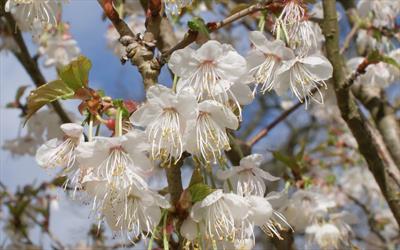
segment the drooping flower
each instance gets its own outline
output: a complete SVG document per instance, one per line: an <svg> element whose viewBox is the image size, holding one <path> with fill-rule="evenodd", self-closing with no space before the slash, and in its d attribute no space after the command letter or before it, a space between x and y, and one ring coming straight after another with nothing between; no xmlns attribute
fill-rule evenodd
<svg viewBox="0 0 400 250"><path fill-rule="evenodd" d="M183 141L182 137L186 127L186 121L196 118L196 111L197 103L196 98L191 91L182 91L176 95L171 89L161 85L156 85L149 88L147 92L147 102L136 111L134 113L130 118L133 125L145 127L148 140L151 144L151 154L154 159L160 159L166 161L171 161L172 159L179 160L183 152Z"/></svg>
<svg viewBox="0 0 400 250"><path fill-rule="evenodd" d="M286 48L284 42L280 40L270 41L259 31L252 31L249 36L250 40L255 47L255 49L250 52L247 58L249 64L250 72L254 77L257 85L261 85L261 92L265 93L273 88L278 84L275 80L277 71L281 65L282 60L288 60L294 57L292 50Z"/></svg>
<svg viewBox="0 0 400 250"><path fill-rule="evenodd" d="M168 15L179 15L184 7L187 7L191 5L192 4L192 0L164 0L165 6L165 10Z"/></svg>
<svg viewBox="0 0 400 250"><path fill-rule="evenodd" d="M220 179L225 180L230 179L230 182L233 187L233 191L239 195L244 196L249 196L253 195L262 197L265 195L266 187L264 180L273 181L279 180L279 178L273 176L260 168L263 159L262 155L258 154L253 154L240 159L240 166L234 167L228 170L218 172L217 175ZM227 182L224 184L227 185Z"/></svg>
<svg viewBox="0 0 400 250"><path fill-rule="evenodd" d="M160 221L162 212L162 208L166 209L170 207L169 202L162 196L153 191L146 189L141 191L134 186L129 188L129 191L125 192L117 193L115 197L111 197L108 202L104 203L103 212L106 221L113 231L119 232L130 240L134 240L141 235L145 237L152 234L155 227ZM120 195L127 192L128 196Z"/></svg>
<svg viewBox="0 0 400 250"><path fill-rule="evenodd" d="M187 122L186 130L184 135L185 147L186 150L196 156L208 163L212 161L216 162L221 156L223 150L229 150L230 148L229 140L226 129L237 129L238 125L238 119L227 107L215 101L210 100L201 102L198 106L198 112L195 118Z"/></svg>
<svg viewBox="0 0 400 250"><path fill-rule="evenodd" d="M311 241L315 241L322 249L325 249L329 247L332 247L337 250L339 245L342 240L342 236L340 231L334 224L328 223L324 223L322 224L314 224L306 228L306 233L310 238Z"/></svg>
<svg viewBox="0 0 400 250"><path fill-rule="evenodd" d="M18 23L19 27L23 30L30 30L36 22L45 24L57 25L57 17L59 9L58 5L61 4L61 1L55 0L8 0L6 3L5 10L12 13L15 17Z"/></svg>
<svg viewBox="0 0 400 250"><path fill-rule="evenodd" d="M400 3L397 1L378 1L364 0L360 0L357 5L357 9L361 17L367 17L372 15L372 22L375 27L380 27L384 28L393 29L395 25L396 19L400 11Z"/></svg>
<svg viewBox="0 0 400 250"><path fill-rule="evenodd" d="M322 194L310 191L298 190L293 195L288 201L288 204L281 210L290 225L298 232L303 232L307 226L314 223L320 216L324 217L328 212L332 208L336 206L336 202L335 201L324 196Z"/></svg>
<svg viewBox="0 0 400 250"><path fill-rule="evenodd" d="M225 193L221 190L216 190L210 194L203 200L194 204L191 210L190 217L197 222L203 222L205 226L205 233L210 239L221 240L228 240L232 241L235 237L235 232L237 231L235 221L240 221L247 218L249 209L249 204L243 197L230 193Z"/></svg>
<svg viewBox="0 0 400 250"><path fill-rule="evenodd" d="M92 142L82 143L77 149L77 159L81 168L91 172L93 176L99 180L107 182L112 188L116 188L119 190L125 190L132 185L138 188L143 187L147 187L147 183L144 181L143 176L152 169L152 163L147 157L145 153L148 149L148 146L145 135L140 131L134 130L120 137L95 137Z"/></svg>
<svg viewBox="0 0 400 250"><path fill-rule="evenodd" d="M36 153L36 160L39 165L45 168L55 168L57 165L66 169L72 168L75 163L76 155L76 149L78 145L84 141L83 132L83 127L77 124L73 123L67 123L60 126L61 129L65 134L62 140L55 138L48 141L39 148Z"/></svg>
<svg viewBox="0 0 400 250"><path fill-rule="evenodd" d="M357 83L377 87L381 87L385 88L386 87L395 80L395 76L396 76L395 72L391 70L391 66L384 62L378 62L380 63L368 65L366 69L365 68L365 73L358 77L355 81ZM350 59L347 63L349 70L352 75L357 69L359 65L363 62L365 58L361 57L357 57Z"/></svg>
<svg viewBox="0 0 400 250"><path fill-rule="evenodd" d="M276 21L274 28L274 31L278 38L279 39L283 38L289 45L299 55L306 55L310 49L316 48L317 44L317 39L312 27L311 22L309 22L306 13L306 7L302 1L296 0L289 0L285 1L285 5L280 15Z"/></svg>
<svg viewBox="0 0 400 250"><path fill-rule="evenodd" d="M168 64L171 70L180 78L177 85L178 92L185 88L190 87L194 90L198 100L212 99L224 104L229 98L229 88L245 74L247 70L247 65L246 60L233 49L231 45L221 44L217 41L211 40L204 44L197 50L188 47L176 51L172 54Z"/></svg>
<svg viewBox="0 0 400 250"><path fill-rule="evenodd" d="M330 62L322 55L315 54L307 57L297 57L287 61L284 61L277 73L276 81L280 83L275 90L280 94L285 93L289 87L291 91L301 102L305 102L306 108L311 99L312 100L321 104L323 103L323 95L320 89L321 87L328 88L325 81L331 78L333 72L333 68ZM317 97L313 94L317 91Z"/></svg>
<svg viewBox="0 0 400 250"><path fill-rule="evenodd" d="M47 58L43 64L47 67L55 66L59 68L68 64L73 60L77 58L80 53L80 49L77 45L77 41L73 39L70 35L66 34L56 34L51 36L47 39L45 44L42 45L39 49L39 53Z"/></svg>

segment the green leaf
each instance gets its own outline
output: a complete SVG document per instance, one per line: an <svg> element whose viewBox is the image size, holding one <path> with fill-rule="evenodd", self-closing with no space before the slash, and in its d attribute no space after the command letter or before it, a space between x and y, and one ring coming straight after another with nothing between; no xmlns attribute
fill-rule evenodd
<svg viewBox="0 0 400 250"><path fill-rule="evenodd" d="M205 35L208 37L209 35L209 31L206 25L206 24L202 18L196 17L194 18L188 22L188 26L191 30L196 31Z"/></svg>
<svg viewBox="0 0 400 250"><path fill-rule="evenodd" d="M27 112L26 121L43 106L57 100L62 99L67 99L71 98L74 94L74 90L69 87L61 80L56 80L43 85L32 91L28 97L28 108Z"/></svg>
<svg viewBox="0 0 400 250"><path fill-rule="evenodd" d="M393 58L380 53L380 52L376 50L372 52L367 56L367 60L370 62L374 62L375 63L379 62L383 62L393 66L399 69L400 69L400 64Z"/></svg>
<svg viewBox="0 0 400 250"><path fill-rule="evenodd" d="M20 99L24 93L25 91L28 87L27 85L23 85L25 86L20 86L17 91L16 93L15 100L16 103L20 103Z"/></svg>
<svg viewBox="0 0 400 250"><path fill-rule="evenodd" d="M59 74L60 78L64 81L67 86L75 91L83 87L87 87L88 85L88 80L89 72L91 68L91 61L87 58L83 56L79 56L76 60L72 61L71 63L59 70Z"/></svg>
<svg viewBox="0 0 400 250"><path fill-rule="evenodd" d="M394 58L387 56L384 55L382 59L382 61L399 69L400 71L400 65Z"/></svg>
<svg viewBox="0 0 400 250"><path fill-rule="evenodd" d="M207 185L202 183L198 183L189 187L188 189L191 195L192 201L194 203L202 200L211 193L215 191L214 189Z"/></svg>
<svg viewBox="0 0 400 250"><path fill-rule="evenodd" d="M298 161L301 161L303 158L305 152L306 144L304 140L301 145L301 149L300 150L296 155L295 159Z"/></svg>
<svg viewBox="0 0 400 250"><path fill-rule="evenodd" d="M122 0L114 0L113 2L114 8L117 12L118 13L120 18L123 19L124 17L124 4Z"/></svg>
<svg viewBox="0 0 400 250"><path fill-rule="evenodd" d="M277 151L272 152L272 153L275 159L281 162L289 167L293 169L298 169L299 167L297 163L296 159L293 158L288 156L284 155L281 153Z"/></svg>

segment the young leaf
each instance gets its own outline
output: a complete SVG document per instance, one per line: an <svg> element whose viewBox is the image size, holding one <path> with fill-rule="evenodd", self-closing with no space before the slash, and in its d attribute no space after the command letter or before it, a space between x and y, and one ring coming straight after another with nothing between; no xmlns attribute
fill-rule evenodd
<svg viewBox="0 0 400 250"><path fill-rule="evenodd" d="M29 86L25 85L20 87L19 87L16 93L15 100L16 103L20 103L20 99L24 93L25 91L28 87Z"/></svg>
<svg viewBox="0 0 400 250"><path fill-rule="evenodd" d="M207 36L208 38L209 34L209 31L203 19L198 17L196 17L194 18L188 22L188 26L191 30L196 31L197 31L202 34Z"/></svg>
<svg viewBox="0 0 400 250"><path fill-rule="evenodd" d="M89 86L88 85L88 80L89 72L91 68L91 61L87 58L83 56L79 56L76 60L72 61L71 63L59 70L59 74L60 78L64 81L67 86L75 91L81 88Z"/></svg>
<svg viewBox="0 0 400 250"><path fill-rule="evenodd" d="M188 189L191 195L193 204L194 203L200 201L201 201L207 196L214 191L212 188L207 185L201 183L197 183L189 187Z"/></svg>
<svg viewBox="0 0 400 250"><path fill-rule="evenodd" d="M43 85L32 91L28 97L28 108L27 112L26 121L38 110L45 105L50 103L56 100L62 99L66 99L71 98L74 94L74 90L69 87L61 80L56 80Z"/></svg>

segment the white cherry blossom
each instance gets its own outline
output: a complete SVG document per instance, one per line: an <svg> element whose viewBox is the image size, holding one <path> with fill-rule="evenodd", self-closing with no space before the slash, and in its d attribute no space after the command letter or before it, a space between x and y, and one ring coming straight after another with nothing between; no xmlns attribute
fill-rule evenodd
<svg viewBox="0 0 400 250"><path fill-rule="evenodd" d="M147 92L147 102L138 109L130 118L133 125L145 127L148 140L151 144L151 154L154 159L161 159L167 161L172 161L173 158L178 161L183 152L183 141L182 137L186 127L186 120L196 119L196 111L197 103L196 98L191 91L182 91L176 95L171 89L161 85L156 85L149 88Z"/></svg>
<svg viewBox="0 0 400 250"><path fill-rule="evenodd" d="M378 1L364 0L360 0L357 5L357 9L361 17L367 17L372 15L372 22L375 27L382 27L391 29L394 28L396 18L400 12L400 3L397 1L388 1L382 0Z"/></svg>
<svg viewBox="0 0 400 250"><path fill-rule="evenodd" d="M79 56L80 50L77 45L77 41L71 38L71 36L67 34L56 34L49 37L46 41L46 43L39 48L39 53L47 58L44 63L45 67L55 66L59 68L68 64Z"/></svg>
<svg viewBox="0 0 400 250"><path fill-rule="evenodd" d="M190 6L192 4L192 0L166 0L164 1L165 5L165 11L166 11L168 15L179 15L181 12L182 8Z"/></svg>
<svg viewBox="0 0 400 250"><path fill-rule="evenodd" d="M120 232L123 236L127 236L129 240L133 240L140 235L147 236L153 233L155 226L157 226L161 218L162 213L161 209L170 207L169 202L162 196L150 190L140 190L133 186L126 192L117 193L115 197L110 197L110 200L104 204L103 211L105 219L113 231ZM127 196L121 195L121 193L127 193Z"/></svg>
<svg viewBox="0 0 400 250"><path fill-rule="evenodd" d="M332 248L337 249L342 239L342 236L340 231L334 224L328 223L324 223L322 224L314 224L306 228L306 229L305 233L309 236L311 240L315 241L322 249L325 249L329 247L334 247Z"/></svg>
<svg viewBox="0 0 400 250"><path fill-rule="evenodd" d="M94 177L101 181L106 181L112 188L116 188L119 190L124 190L131 186L133 186L145 188L147 185L142 176L152 169L152 162L147 158L146 151L148 148L145 135L140 131L134 130L120 137L95 137L92 142L82 143L77 149L77 159L81 169L85 169L93 174Z"/></svg>
<svg viewBox="0 0 400 250"><path fill-rule="evenodd" d="M211 99L224 103L229 99L229 88L246 73L247 67L246 60L233 49L231 45L221 44L217 41L211 40L201 46L199 49L195 50L189 47L176 51L172 54L168 64L171 70L180 78L177 85L178 92L185 88L189 87L193 88L198 100Z"/></svg>
<svg viewBox="0 0 400 250"><path fill-rule="evenodd" d="M221 157L222 151L231 149L230 148L229 140L226 128L236 130L238 126L238 120L231 110L216 101L208 100L201 102L198 106L198 112L196 117L192 120L188 120L184 136L185 148L188 152L204 160L208 163L212 161L215 162Z"/></svg>
<svg viewBox="0 0 400 250"><path fill-rule="evenodd" d="M278 84L275 80L276 80L276 73L280 66L281 66L282 60L288 60L294 57L294 54L291 49L285 47L284 42L280 40L270 41L259 31L254 31L250 33L249 38L252 43L256 48L250 52L247 58L249 64L250 72L254 77L257 85L261 85L260 91L264 93L271 90Z"/></svg>
<svg viewBox="0 0 400 250"><path fill-rule="evenodd" d="M57 25L57 16L59 9L58 5L62 1L54 0L8 0L6 3L5 10L12 13L15 17L18 23L19 27L23 30L30 30L33 26L36 21L43 24Z"/></svg>
<svg viewBox="0 0 400 250"><path fill-rule="evenodd" d="M249 209L249 204L243 197L230 193L225 193L221 190L216 190L210 194L203 200L194 204L191 210L190 217L197 222L204 222L205 228L205 232L209 238L217 240L231 240L235 238L236 227L235 222L243 220L247 218Z"/></svg>
<svg viewBox="0 0 400 250"><path fill-rule="evenodd" d="M317 38L312 27L311 22L308 21L306 15L306 8L305 4L301 1L295 0L289 0L284 2L285 5L280 15L276 21L274 27L274 31L277 35L280 40L282 35L287 44L288 43L291 48L295 50L298 55L304 55L308 54L309 50L317 47Z"/></svg>
<svg viewBox="0 0 400 250"><path fill-rule="evenodd" d="M297 57L287 61L284 61L277 73L276 81L280 83L275 90L280 94L284 93L289 89L300 101L305 102L306 108L311 99L312 100L321 104L323 103L323 95L320 89L322 87L327 88L326 81L332 77L333 68L328 59L323 56L318 54L314 54L306 57ZM317 98L315 95L314 91L316 91Z"/></svg>
<svg viewBox="0 0 400 250"><path fill-rule="evenodd" d="M83 133L83 127L77 124L73 123L67 123L60 126L61 129L65 134L62 140L55 138L50 140L45 143L37 150L36 155L36 160L39 165L45 168L54 168L57 166L59 166L67 169L72 168L75 163L76 157L76 150L77 146L81 144L84 140Z"/></svg>
<svg viewBox="0 0 400 250"><path fill-rule="evenodd" d="M324 217L328 213L329 209L333 208L337 205L335 201L326 197L321 194L312 191L298 190L293 195L288 201L288 203L282 210L283 215L284 215L288 222L295 230L299 232L303 232L308 225L312 224L320 217Z"/></svg>
<svg viewBox="0 0 400 250"><path fill-rule="evenodd" d="M365 73L359 76L355 81L355 82L363 85L367 85L377 87L381 87L385 88L386 87L395 80L395 76L396 76L395 72L391 71L391 67L386 63L380 62L376 64L371 64L366 67ZM349 73L352 74L356 71L359 65L363 62L365 58L361 57L356 57L351 59L347 62L347 66L350 71Z"/></svg>
<svg viewBox="0 0 400 250"><path fill-rule="evenodd" d="M233 191L242 196L248 196L252 195L259 196L263 197L266 190L266 186L264 180L273 181L279 180L279 178L273 176L260 168L263 159L262 155L258 154L253 154L240 159L240 166L234 167L228 170L222 171L218 171L217 176L221 179L227 181L229 178L234 190ZM227 184L225 181L225 188Z"/></svg>

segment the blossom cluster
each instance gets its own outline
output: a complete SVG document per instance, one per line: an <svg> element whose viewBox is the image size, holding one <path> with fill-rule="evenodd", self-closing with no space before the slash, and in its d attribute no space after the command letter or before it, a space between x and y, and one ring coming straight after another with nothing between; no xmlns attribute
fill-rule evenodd
<svg viewBox="0 0 400 250"><path fill-rule="evenodd" d="M80 54L80 50L75 40L74 40L69 32L69 24L61 22L61 7L65 0L8 0L5 7L6 11L12 13L16 21L19 28L23 31L28 31L32 34L33 42L39 46L38 55L45 57L44 66L46 67L55 66L59 68L68 64ZM8 49L13 50L17 50L15 43L5 40L4 42Z"/></svg>

